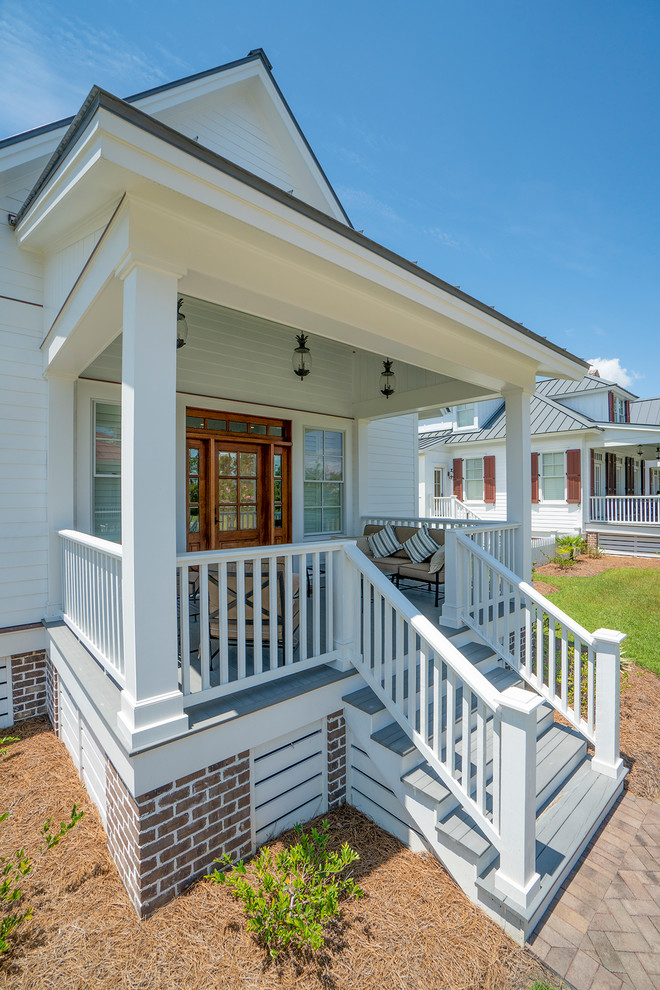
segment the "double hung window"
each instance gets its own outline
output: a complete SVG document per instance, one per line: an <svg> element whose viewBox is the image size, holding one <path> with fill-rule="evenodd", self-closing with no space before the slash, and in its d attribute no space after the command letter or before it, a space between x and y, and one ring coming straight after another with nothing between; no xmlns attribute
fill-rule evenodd
<svg viewBox="0 0 660 990"><path fill-rule="evenodd" d="M305 429L304 456L304 535L315 535L341 533L343 524L344 492L344 435L340 432L316 429Z"/></svg>
<svg viewBox="0 0 660 990"><path fill-rule="evenodd" d="M561 452L542 454L541 465L541 477L542 497L544 501L562 501L566 499L566 475L565 454Z"/></svg>
<svg viewBox="0 0 660 990"><path fill-rule="evenodd" d="M465 463L465 497L466 501L483 501L484 493L483 462L483 458L466 458Z"/></svg>

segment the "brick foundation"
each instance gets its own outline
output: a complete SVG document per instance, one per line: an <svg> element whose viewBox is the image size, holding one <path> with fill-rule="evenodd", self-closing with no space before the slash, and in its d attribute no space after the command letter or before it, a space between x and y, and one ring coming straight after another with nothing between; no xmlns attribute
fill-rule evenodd
<svg viewBox="0 0 660 990"><path fill-rule="evenodd" d="M593 552L598 551L598 533L594 532L587 532L585 538L588 551Z"/></svg>
<svg viewBox="0 0 660 990"><path fill-rule="evenodd" d="M56 735L59 737L59 701L58 674L48 656L46 659L46 712Z"/></svg>
<svg viewBox="0 0 660 990"><path fill-rule="evenodd" d="M14 722L19 722L37 716L45 714L47 710L47 667L48 659L45 651L41 650L22 654L12 655L11 660L11 682L13 705Z"/></svg>
<svg viewBox="0 0 660 990"><path fill-rule="evenodd" d="M145 917L183 891L194 879L210 870L214 859L228 853L235 859L246 857L252 852L250 813L250 768L248 751L178 779L137 798L132 798L113 765L107 760L107 826L108 846L132 903L140 916Z"/></svg>
<svg viewBox="0 0 660 990"><path fill-rule="evenodd" d="M327 762L328 784L328 804L330 810L345 803L346 799L346 725L342 710L327 716Z"/></svg>

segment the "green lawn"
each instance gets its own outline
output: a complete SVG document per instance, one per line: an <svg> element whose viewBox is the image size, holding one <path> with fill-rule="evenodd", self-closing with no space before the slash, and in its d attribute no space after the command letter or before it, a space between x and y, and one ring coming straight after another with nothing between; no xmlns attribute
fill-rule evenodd
<svg viewBox="0 0 660 990"><path fill-rule="evenodd" d="M628 638L622 644L623 656L660 675L660 570L648 570L623 568L609 570L593 577L549 576L538 575L539 579L557 586L559 590L549 597L556 605L591 632L601 627L615 629L626 633Z"/></svg>

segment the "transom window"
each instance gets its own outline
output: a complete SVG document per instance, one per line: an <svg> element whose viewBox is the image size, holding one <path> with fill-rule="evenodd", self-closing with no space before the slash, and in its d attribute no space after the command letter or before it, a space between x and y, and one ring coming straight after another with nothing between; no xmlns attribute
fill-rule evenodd
<svg viewBox="0 0 660 990"><path fill-rule="evenodd" d="M94 402L93 420L94 428L93 472L93 535L108 540L117 542L121 541L121 406L116 403Z"/></svg>
<svg viewBox="0 0 660 990"><path fill-rule="evenodd" d="M466 428L474 426L475 416L474 404L464 404L456 406L456 424L457 428Z"/></svg>
<svg viewBox="0 0 660 990"><path fill-rule="evenodd" d="M465 499L469 500L482 501L484 493L483 470L483 458L466 458L465 463Z"/></svg>
<svg viewBox="0 0 660 990"><path fill-rule="evenodd" d="M305 428L304 448L304 535L328 534L341 532L343 523L344 480L344 435L340 432Z"/></svg>
<svg viewBox="0 0 660 990"><path fill-rule="evenodd" d="M542 453L541 472L542 498L546 501L563 501L566 497L565 456L564 452Z"/></svg>
<svg viewBox="0 0 660 990"><path fill-rule="evenodd" d="M262 417L250 417L234 414L218 413L214 415L202 410L187 409L186 426L188 431L197 431L223 433L238 440L242 436L248 436L289 440L289 422Z"/></svg>

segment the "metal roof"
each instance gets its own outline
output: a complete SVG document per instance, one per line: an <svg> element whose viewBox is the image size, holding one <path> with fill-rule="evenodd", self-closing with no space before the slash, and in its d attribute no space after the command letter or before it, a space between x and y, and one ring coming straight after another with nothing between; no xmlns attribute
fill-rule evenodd
<svg viewBox="0 0 660 990"><path fill-rule="evenodd" d="M536 393L549 396L592 391L600 389L608 390L613 387L622 391L633 399L638 397L617 383L592 375L586 375L579 381L571 381L563 379L548 379L537 382Z"/></svg>
<svg viewBox="0 0 660 990"><path fill-rule="evenodd" d="M433 445L440 440L446 438L451 434L451 429L446 430L434 431L426 431L419 434L419 449L422 450Z"/></svg>
<svg viewBox="0 0 660 990"><path fill-rule="evenodd" d="M531 435L563 433L592 429L602 431L602 427L584 415L568 409L548 397L535 394L530 401ZM425 440L430 434L421 434L419 440L419 450L442 444L456 444L471 443L506 439L506 420L505 405L503 401L480 430L454 432L448 431L438 435L434 441Z"/></svg>

